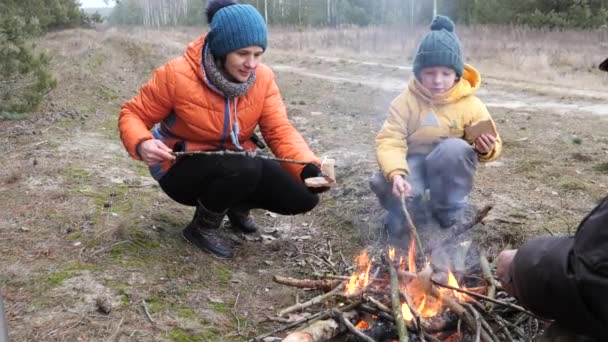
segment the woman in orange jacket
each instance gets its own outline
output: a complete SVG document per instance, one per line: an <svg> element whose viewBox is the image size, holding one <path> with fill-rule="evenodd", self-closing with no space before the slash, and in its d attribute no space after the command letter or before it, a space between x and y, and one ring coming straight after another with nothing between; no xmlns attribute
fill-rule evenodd
<svg viewBox="0 0 608 342"><path fill-rule="evenodd" d="M120 111L119 126L122 142L131 156L146 163L152 175L166 194L178 203L197 207L191 223L183 231L183 236L195 246L218 257L229 258L233 255L232 245L218 230L226 213L232 224L245 232L252 232L257 229L248 212L251 208L261 208L282 214L297 214L312 210L318 202L317 192L327 190L323 187L312 192L302 183L305 178L320 176L319 161L302 137L290 123L271 69L259 62L267 46L267 28L259 12L251 5L239 4L232 0L210 0L206 12L210 27L209 32L188 45L185 54L158 68L136 96L125 103ZM224 150L251 151L257 148L252 138L258 125L265 141L277 157L299 160L310 163L305 165L283 164L262 159L236 155L193 155L175 158L171 151L211 151Z"/></svg>

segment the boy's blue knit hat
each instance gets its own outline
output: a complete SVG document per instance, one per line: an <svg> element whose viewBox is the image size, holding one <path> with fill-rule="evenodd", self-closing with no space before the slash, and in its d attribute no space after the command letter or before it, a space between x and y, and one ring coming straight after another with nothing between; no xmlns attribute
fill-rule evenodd
<svg viewBox="0 0 608 342"><path fill-rule="evenodd" d="M267 28L263 18L254 6L246 4L240 4L233 0L210 0L206 9L206 13L210 28L207 38L207 43L212 55L218 58L224 57L231 52L247 46L259 46L265 51L267 47Z"/></svg>
<svg viewBox="0 0 608 342"><path fill-rule="evenodd" d="M451 19L445 16L437 15L431 23L431 32L427 33L419 44L414 60L413 67L414 75L418 75L421 69L427 67L445 66L454 69L458 77L462 76L464 69L464 64L462 54L462 48L459 40L454 32L455 26Z"/></svg>

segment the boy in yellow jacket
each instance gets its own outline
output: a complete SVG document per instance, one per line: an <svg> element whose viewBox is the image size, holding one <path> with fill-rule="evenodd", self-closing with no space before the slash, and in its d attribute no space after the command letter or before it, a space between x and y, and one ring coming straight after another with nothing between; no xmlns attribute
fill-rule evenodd
<svg viewBox="0 0 608 342"><path fill-rule="evenodd" d="M436 16L431 25L431 31L427 33L418 46L413 65L414 77L404 91L391 102L388 116L376 138L376 154L381 171L372 176L369 184L388 213L385 219L385 225L390 235L401 236L405 227L405 219L401 209L400 196L406 196L409 208L415 218L432 215L443 228L449 227L462 220L467 198L473 187L473 181L478 161L485 162L496 159L500 155L502 143L486 106L473 94L480 86L480 75L478 71L463 61L461 44L454 32L454 24L448 17ZM465 135L465 127L489 119L493 130L473 138ZM428 203L422 200L427 191L431 194Z"/></svg>

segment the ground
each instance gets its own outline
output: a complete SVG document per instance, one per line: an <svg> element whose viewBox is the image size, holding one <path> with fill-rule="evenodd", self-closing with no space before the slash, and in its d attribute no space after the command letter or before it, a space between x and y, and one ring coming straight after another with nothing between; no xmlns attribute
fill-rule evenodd
<svg viewBox="0 0 608 342"><path fill-rule="evenodd" d="M318 155L337 158L338 186L322 196L321 205L306 215L286 217L260 211L254 213L263 230L258 237L233 236L241 242L235 260L219 261L183 242L179 231L190 220L193 210L174 203L163 194L142 164L130 159L121 145L116 128L117 113L122 102L133 96L155 68L183 51L185 44L196 37L196 30L146 31L135 29L65 30L46 35L38 45L50 53L58 87L49 94L39 110L21 121L0 121L2 145L0 177L0 288L13 341L244 341L277 325L263 321L307 293L272 283L272 275L307 276L316 271L337 268L342 271L363 247L380 239L382 213L366 181L377 167L373 150L374 136L382 124L388 103L404 88L410 75L407 60L393 53L375 56L354 50L292 49L287 34L277 33L276 44L264 58L274 70L292 121ZM506 246L518 246L528 236L574 232L578 222L605 193L608 185L608 110L605 100L606 78L587 70L582 84L540 78L534 80L493 67L489 57L479 60L485 83L479 96L488 106L504 139L504 152L500 160L480 166L472 201L477 206L489 204L495 206L483 227L476 228L473 239L493 257Z"/></svg>

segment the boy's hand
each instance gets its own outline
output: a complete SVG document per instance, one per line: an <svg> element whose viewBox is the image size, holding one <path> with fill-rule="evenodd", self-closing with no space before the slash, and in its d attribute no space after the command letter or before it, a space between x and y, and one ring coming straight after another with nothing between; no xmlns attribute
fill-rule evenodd
<svg viewBox="0 0 608 342"><path fill-rule="evenodd" d="M479 154L483 155L487 154L492 151L495 145L496 139L493 135L489 134L483 134L477 138L474 143L474 148Z"/></svg>
<svg viewBox="0 0 608 342"><path fill-rule="evenodd" d="M406 196L410 193L412 189L411 186L405 179L402 175L394 175L392 178L392 192L395 196L400 198L400 197L404 195Z"/></svg>

